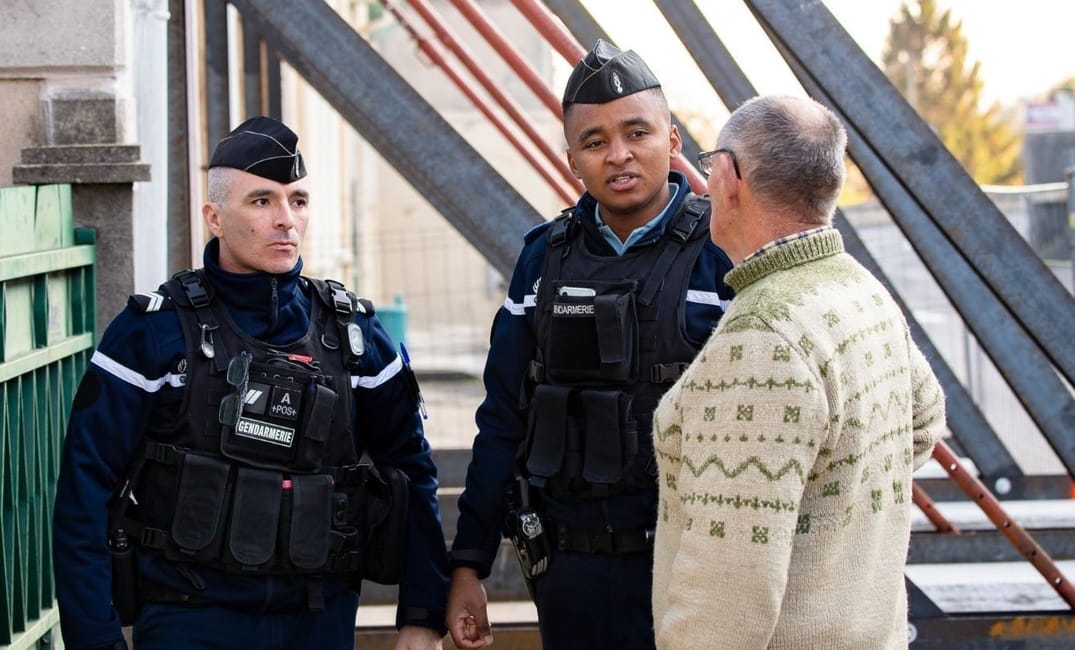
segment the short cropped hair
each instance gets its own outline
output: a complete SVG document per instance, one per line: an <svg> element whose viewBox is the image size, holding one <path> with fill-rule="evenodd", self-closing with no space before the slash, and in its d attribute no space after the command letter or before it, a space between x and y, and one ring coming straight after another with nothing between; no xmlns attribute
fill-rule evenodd
<svg viewBox="0 0 1075 650"><path fill-rule="evenodd" d="M235 170L225 167L214 167L209 169L207 173L208 187L207 195L209 201L221 205L225 203L231 190L235 176Z"/></svg>
<svg viewBox="0 0 1075 650"><path fill-rule="evenodd" d="M717 145L734 151L742 171L758 199L774 209L795 213L800 220L821 225L830 224L846 175L844 160L847 138L844 127L832 111L813 100L786 96L763 96L749 100L735 110L722 130Z"/></svg>

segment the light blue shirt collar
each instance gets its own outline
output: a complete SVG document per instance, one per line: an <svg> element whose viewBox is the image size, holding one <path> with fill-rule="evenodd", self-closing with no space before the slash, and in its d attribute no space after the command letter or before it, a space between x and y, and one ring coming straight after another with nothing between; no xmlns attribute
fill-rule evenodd
<svg viewBox="0 0 1075 650"><path fill-rule="evenodd" d="M678 183L669 183L670 195L669 201L658 215L645 224L633 230L625 241L621 242L619 238L614 232L601 218L599 205L595 205L594 216L598 229L617 255L623 255L625 251L642 238L661 222L675 198L679 188Z"/></svg>

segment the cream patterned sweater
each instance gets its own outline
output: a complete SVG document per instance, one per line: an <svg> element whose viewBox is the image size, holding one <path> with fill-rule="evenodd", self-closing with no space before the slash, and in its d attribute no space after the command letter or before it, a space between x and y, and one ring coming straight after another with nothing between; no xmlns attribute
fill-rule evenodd
<svg viewBox="0 0 1075 650"><path fill-rule="evenodd" d="M936 440L944 433L944 395L926 360L911 340L902 313L882 285L844 251L840 234L831 228L782 244L737 266L725 278L738 294L699 356L659 404L655 413L654 434L659 469L660 497L655 551L653 605L657 644L661 650L774 649L821 650L878 650L907 647L907 604L903 573L909 544L912 471L927 460Z"/></svg>

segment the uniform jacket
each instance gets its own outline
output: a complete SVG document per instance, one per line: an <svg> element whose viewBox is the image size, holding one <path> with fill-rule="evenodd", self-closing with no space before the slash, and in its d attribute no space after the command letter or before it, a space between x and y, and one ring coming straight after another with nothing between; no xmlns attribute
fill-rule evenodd
<svg viewBox="0 0 1075 650"><path fill-rule="evenodd" d="M535 297L545 262L547 224L542 224L526 235L524 246L515 266L504 305L497 311L492 328L490 350L484 372L486 397L475 415L478 429L464 491L459 500L460 517L452 552L453 565L472 566L483 578L489 574L501 537L501 521L504 515L504 492L513 482L519 444L525 439L527 414L520 404L520 392L528 365L535 357L538 343L535 331ZM634 530L654 527L656 516L656 489L598 499L567 501L545 498L547 514L568 526L593 530ZM685 302L687 336L701 348L720 317L733 292L722 281L732 264L723 251L707 240L692 270ZM595 254L616 255L594 226L595 199L586 193L575 207L583 213L585 245ZM653 245L661 236L670 217L678 213L690 193L686 178L673 170L668 180L679 185L660 225L631 247Z"/></svg>
<svg viewBox="0 0 1075 650"><path fill-rule="evenodd" d="M148 422L177 417L183 391L186 347L175 311L168 309L144 312L132 301L108 326L80 384L71 413L58 481L54 520L54 559L57 591L66 646L75 650L105 645L121 639L119 621L110 604L110 558L107 546L108 502L118 490L139 450ZM352 376L355 445L367 448L375 463L400 467L411 479L406 570L401 583L397 623L442 629L447 587L447 558L436 498L436 470L399 354L377 317L355 314L366 339L358 373ZM300 276L302 261L286 275L236 274L223 271L217 264L218 245L215 239L207 245L204 260L207 277L237 325L253 337L272 344L284 344L305 335L309 324L311 284ZM308 604L305 580L291 576L235 576L200 567L178 569L156 556L142 552L138 560L143 579L223 604L261 611L304 609ZM326 598L349 587L340 581L324 584ZM163 300L156 292L149 299Z"/></svg>

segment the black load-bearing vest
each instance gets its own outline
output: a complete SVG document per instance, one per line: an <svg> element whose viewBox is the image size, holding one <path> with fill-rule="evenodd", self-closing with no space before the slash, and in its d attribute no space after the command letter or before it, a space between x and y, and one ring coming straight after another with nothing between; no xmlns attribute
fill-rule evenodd
<svg viewBox="0 0 1075 650"><path fill-rule="evenodd" d="M367 455L356 449L351 422L351 374L363 352L363 333L353 319L356 311L372 314L372 304L359 300L335 281L308 280L313 286L309 329L305 337L286 345L269 345L250 336L237 327L201 271L182 271L159 290L172 299L186 343L186 381L178 417L172 422L150 422L142 461L136 464L129 479L138 504L132 508L123 494L121 522L141 546L176 562L191 562L242 574L362 576L384 582L395 582L402 567L403 543L387 549L371 547L372 531L384 526L404 531L405 512L392 507L393 500L406 502L406 476L401 472L375 468Z"/></svg>
<svg viewBox="0 0 1075 650"><path fill-rule="evenodd" d="M532 484L562 496L595 497L656 487L656 466L651 435L651 417L661 395L679 376L699 351L699 344L687 339L684 303L692 271L708 236L709 200L692 194L669 219L664 233L653 244L633 247L621 256L596 255L587 248L578 210L566 211L549 226L545 266L536 297L537 355L529 370L526 390L529 421L524 451L526 472Z"/></svg>

